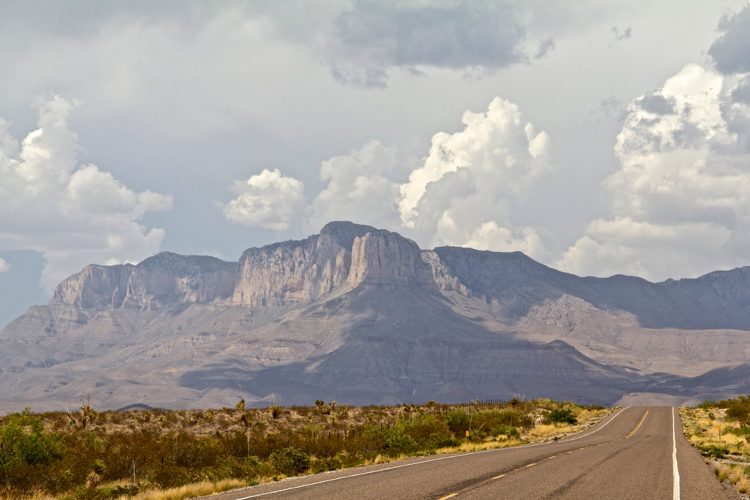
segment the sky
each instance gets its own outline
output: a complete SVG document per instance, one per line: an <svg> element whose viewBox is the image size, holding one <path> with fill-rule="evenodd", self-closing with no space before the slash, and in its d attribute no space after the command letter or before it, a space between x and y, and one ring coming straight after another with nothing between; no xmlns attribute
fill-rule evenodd
<svg viewBox="0 0 750 500"><path fill-rule="evenodd" d="M244 249L316 233L329 220L349 220L399 232L427 248L452 244L497 251L519 250L552 267L583 275L633 274L653 281L689 277L750 264L750 8L746 1L689 0L650 2L574 0L298 1L212 2L190 1L5 1L0 11L0 326L34 304L47 302L58 282L90 263L109 264L136 262L163 250L236 260Z"/></svg>

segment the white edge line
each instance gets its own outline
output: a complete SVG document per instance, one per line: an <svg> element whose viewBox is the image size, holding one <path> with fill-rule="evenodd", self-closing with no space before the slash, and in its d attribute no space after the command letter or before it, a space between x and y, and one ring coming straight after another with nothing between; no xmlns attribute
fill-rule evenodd
<svg viewBox="0 0 750 500"><path fill-rule="evenodd" d="M236 500L244 500L277 494L341 480L384 472L428 463L477 455L482 454L529 448L534 447L559 443L567 443L593 434L603 429L613 420L622 413L625 408L621 408L618 412L613 415L605 424L590 432L570 439L557 441L531 444L520 446L473 452L469 452L460 454L434 458L417 462L413 462L365 472L343 476L286 488L269 492L260 493L235 499Z"/></svg>
<svg viewBox="0 0 750 500"><path fill-rule="evenodd" d="M613 415L605 424L590 432L582 435L573 437L569 439L563 439L559 441L565 443L574 441L593 434L601 430L611 423L613 420L623 412L625 408L621 408L618 412ZM547 442L543 444L548 444Z"/></svg>
<svg viewBox="0 0 750 500"><path fill-rule="evenodd" d="M676 438L675 420L675 416L674 405L672 408L672 428L673 438L672 442L673 446L672 455L673 483L673 500L680 500L680 479L678 463L677 459Z"/></svg>

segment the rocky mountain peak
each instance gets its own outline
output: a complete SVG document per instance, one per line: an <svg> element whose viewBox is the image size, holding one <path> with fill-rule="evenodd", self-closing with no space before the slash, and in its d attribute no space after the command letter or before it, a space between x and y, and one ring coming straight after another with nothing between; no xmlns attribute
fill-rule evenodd
<svg viewBox="0 0 750 500"><path fill-rule="evenodd" d="M394 233L344 221L327 223L319 234L300 241L289 241L247 250L240 260L239 276L232 300L238 304L251 307L269 305L278 306L309 301L324 297L343 287L352 288L366 281L390 282L400 284L409 282L424 285L431 284L429 268L420 257L420 249L414 242Z"/></svg>
<svg viewBox="0 0 750 500"><path fill-rule="evenodd" d="M105 307L119 307L123 302L127 288L127 284L134 267L129 264L112 266L94 265L88 265L80 272L69 277L61 282L56 288L52 301L55 302L87 309L99 309Z"/></svg>
<svg viewBox="0 0 750 500"><path fill-rule="evenodd" d="M395 233L384 230L374 230L354 239L352 247L352 256L351 269L349 275L349 283L354 286L364 282L398 284L409 284L423 286L434 286L431 270L427 263L422 259L421 251L416 243Z"/></svg>
<svg viewBox="0 0 750 500"><path fill-rule="evenodd" d="M746 372L750 364L750 267L713 273L698 278L657 283L623 275L606 278L580 277L552 269L518 252L493 252L454 247L420 250L416 243L393 232L342 221L327 224L318 235L246 250L238 262L163 252L134 265L91 265L60 283L49 305L35 306L0 332L0 407L7 402L22 408L30 402L74 402L87 390L116 408L144 399L157 405L223 405L242 388L247 399L260 404L279 393L289 402L323 398L371 403L430 399L497 398L519 393L566 398L586 396L609 404L629 391L653 391L688 397L748 391ZM665 385L664 373L676 374Z"/></svg>
<svg viewBox="0 0 750 500"><path fill-rule="evenodd" d="M328 223L321 229L319 237L329 237L342 247L351 249L355 238L363 236L368 233L377 232L376 228L370 226L358 224L348 221L333 221Z"/></svg>
<svg viewBox="0 0 750 500"><path fill-rule="evenodd" d="M183 256L168 252L163 252L134 265L128 264L111 266L89 265L80 272L64 280L56 289L52 301L85 309L119 308L123 306L159 310L177 303L205 302L230 297L233 290L237 264L206 256Z"/></svg>

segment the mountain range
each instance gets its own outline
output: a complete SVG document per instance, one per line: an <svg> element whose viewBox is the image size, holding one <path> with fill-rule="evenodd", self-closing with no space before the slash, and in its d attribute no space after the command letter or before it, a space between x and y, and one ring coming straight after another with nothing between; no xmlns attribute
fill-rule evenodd
<svg viewBox="0 0 750 500"><path fill-rule="evenodd" d="M653 283L640 278L619 275L607 278L580 277L554 270L518 252L502 253L454 247L421 250L415 242L389 231L347 222L330 222L316 236L246 250L237 262L163 252L134 265L91 265L60 283L47 305L34 306L0 331L0 410L62 409L89 397L95 408L117 408L135 404L163 407L200 407L232 405L241 397L251 404L308 404L319 399L355 404L390 404L410 402L547 397L602 404L641 402L685 402L750 392L750 267L714 272L698 278Z"/></svg>

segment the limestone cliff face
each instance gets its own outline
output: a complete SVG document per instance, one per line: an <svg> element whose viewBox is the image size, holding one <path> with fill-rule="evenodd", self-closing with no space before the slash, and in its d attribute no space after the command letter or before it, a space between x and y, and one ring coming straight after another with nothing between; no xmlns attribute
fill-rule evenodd
<svg viewBox="0 0 750 500"><path fill-rule="evenodd" d="M290 241L244 251L239 263L239 273L232 297L232 303L248 307L272 305L277 306L313 300L326 295L346 282L351 262L351 246L355 238L375 229L368 226L363 226L350 223L341 222L327 224L319 234L300 241Z"/></svg>
<svg viewBox="0 0 750 500"><path fill-rule="evenodd" d="M73 306L86 310L99 310L107 308L133 307L145 310L161 310L180 303L203 303L231 297L234 287L237 265L210 257L198 256L185 256L164 252L141 262L136 266L130 264L110 266L90 265L81 272L66 279L57 287L52 300L53 304Z"/></svg>
<svg viewBox="0 0 750 500"><path fill-rule="evenodd" d="M300 241L291 241L247 250L240 259L239 274L232 298L233 303L249 307L272 305L281 306L293 303L302 303L324 297L343 287L352 288L368 281L390 282L396 284L410 283L429 286L431 282L430 269L420 257L420 250L415 243L394 233L348 222L332 222L325 226L319 234Z"/></svg>
<svg viewBox="0 0 750 500"><path fill-rule="evenodd" d="M429 265L422 259L421 251L415 243L395 233L383 230L378 230L366 234L354 240L352 248L351 268L348 281L350 285L355 286L365 282L379 283L408 284L423 286L434 286L432 275Z"/></svg>
<svg viewBox="0 0 750 500"><path fill-rule="evenodd" d="M129 278L133 270L134 266L128 264L113 266L89 265L80 272L66 279L58 285L54 293L53 302L75 306L85 309L99 309L105 307L121 307L127 290Z"/></svg>
<svg viewBox="0 0 750 500"><path fill-rule="evenodd" d="M421 258L421 250L414 242L394 233L348 222L331 222L320 233L304 240L284 242L245 251L238 264L226 262L210 257L185 256L164 252L135 265L100 266L92 265L62 282L57 288L52 302L85 310L128 307L144 310L161 311L177 304L219 302L248 307L279 306L307 302L328 296L335 291L369 282L434 286L429 265Z"/></svg>
<svg viewBox="0 0 750 500"><path fill-rule="evenodd" d="M233 291L238 264L222 261L213 257L197 256L182 256L172 253L164 252L142 262L134 268L128 282L125 304L147 309L157 310L166 305L182 303L205 303L229 298Z"/></svg>
<svg viewBox="0 0 750 500"><path fill-rule="evenodd" d="M454 275L441 259L437 252L430 250L421 251L421 258L429 267L432 276L432 280L437 288L442 292L454 292L469 297L472 293L460 280L456 275Z"/></svg>
<svg viewBox="0 0 750 500"><path fill-rule="evenodd" d="M207 303L247 307L282 306L307 303L369 283L384 283L437 289L463 304L467 301L484 302L492 315L512 323L525 317L533 307L567 296L576 297L598 309L609 311L624 311L635 316L640 326L654 328L713 329L750 329L750 267L712 273L699 278L655 283L633 277L583 278L551 269L518 252L502 253L447 247L422 252L414 242L395 233L349 222L331 222L319 234L300 241L290 241L247 250L238 263L226 262L210 257L184 256L163 252L136 265L88 266L59 285L50 304L54 309L55 324L83 324L99 310L126 308L160 312L186 304Z"/></svg>

